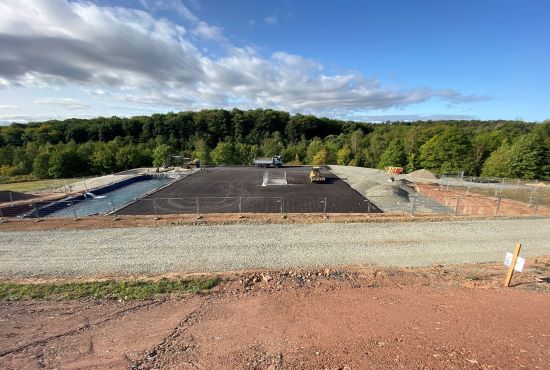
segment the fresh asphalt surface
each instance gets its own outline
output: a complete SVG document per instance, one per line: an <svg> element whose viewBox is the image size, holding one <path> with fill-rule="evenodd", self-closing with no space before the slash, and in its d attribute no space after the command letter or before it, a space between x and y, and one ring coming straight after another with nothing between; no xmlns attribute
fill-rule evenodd
<svg viewBox="0 0 550 370"><path fill-rule="evenodd" d="M122 209L118 213L130 215L216 213L320 213L325 212L325 197L326 199L326 213L377 213L382 212L343 181L325 168L321 172L326 178L326 183L312 184L309 179L310 167L286 167L279 169L263 169L252 167L217 167L215 168L205 168L200 171L174 183ZM288 185L278 185L262 186L263 176L267 170L271 176L287 176Z"/></svg>
<svg viewBox="0 0 550 370"><path fill-rule="evenodd" d="M506 252L512 251L516 242L524 243L521 254L525 258L550 254L550 219L499 219L492 220L421 222L288 224L236 224L232 225L156 227L8 232L0 232L0 277L61 276L75 276L117 274L156 274L170 272L198 272L231 271L246 269L275 269L319 267L349 265L369 265L405 267L503 261Z"/></svg>

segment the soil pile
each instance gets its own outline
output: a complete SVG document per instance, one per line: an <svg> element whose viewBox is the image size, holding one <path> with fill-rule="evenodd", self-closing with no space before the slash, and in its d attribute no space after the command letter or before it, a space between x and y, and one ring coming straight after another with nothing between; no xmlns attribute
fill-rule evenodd
<svg viewBox="0 0 550 370"><path fill-rule="evenodd" d="M408 174L407 176L415 180L430 180L437 181L437 177L432 173L429 171L424 169L420 169L420 170L415 171Z"/></svg>

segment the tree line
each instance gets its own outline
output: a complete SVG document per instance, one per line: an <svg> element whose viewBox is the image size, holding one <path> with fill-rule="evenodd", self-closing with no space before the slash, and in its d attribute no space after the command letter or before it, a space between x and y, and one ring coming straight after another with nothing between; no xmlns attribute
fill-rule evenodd
<svg viewBox="0 0 550 370"><path fill-rule="evenodd" d="M172 154L201 159L202 163L221 165L248 165L258 156L282 155L284 162L292 164L334 164L380 168L388 166L401 166L408 172L423 168L439 173L464 171L468 175L491 177L550 178L550 121L539 123L497 120L491 121L432 121L368 123L330 119L266 109L244 111L215 109L124 118L114 117L106 118L54 120L37 123L16 124L0 127L0 175L4 180L12 178L57 178L104 174L144 166L164 166Z"/></svg>

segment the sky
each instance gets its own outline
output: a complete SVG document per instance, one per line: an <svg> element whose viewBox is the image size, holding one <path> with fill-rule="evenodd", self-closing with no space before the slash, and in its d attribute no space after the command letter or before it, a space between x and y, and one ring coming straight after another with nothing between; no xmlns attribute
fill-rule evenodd
<svg viewBox="0 0 550 370"><path fill-rule="evenodd" d="M80 117L129 116L210 108L241 109L269 108L341 119L373 122L428 119L520 119L528 121L542 121L550 118L550 0L427 0L343 1L233 0L0 0L0 124Z"/></svg>

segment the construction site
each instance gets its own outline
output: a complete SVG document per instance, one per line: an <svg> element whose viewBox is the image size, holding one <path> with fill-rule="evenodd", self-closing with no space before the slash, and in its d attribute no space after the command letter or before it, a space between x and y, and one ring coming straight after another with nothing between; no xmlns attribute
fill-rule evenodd
<svg viewBox="0 0 550 370"><path fill-rule="evenodd" d="M0 368L190 369L194 368L253 369L471 368L479 369L520 367L543 369L550 359L547 345L550 284L550 189L543 181L483 180L455 176L440 176L421 170L406 174L392 168L384 170L344 166L279 166L275 160L256 167L218 167L142 168L111 175L83 179L32 192L6 190L0 193L0 254L3 260L0 270ZM503 257L515 247L515 258L524 260L521 272L501 266Z"/></svg>
<svg viewBox="0 0 550 370"><path fill-rule="evenodd" d="M305 166L274 168L234 167L172 168L158 172L153 169L138 169L117 174L88 179L56 188L28 193L1 191L0 218L13 221L36 219L67 218L78 219L94 216L149 216L157 218L161 216L212 216L225 214L227 217L266 214L277 216L296 216L317 215L337 217L384 215L437 216L539 216L550 215L550 186L542 182L523 183L518 181L484 183L461 178L437 177L424 169L408 174L397 174L375 169L332 165L312 168Z"/></svg>

